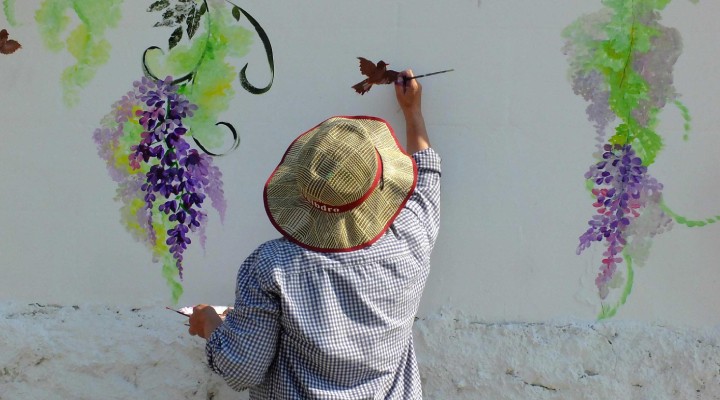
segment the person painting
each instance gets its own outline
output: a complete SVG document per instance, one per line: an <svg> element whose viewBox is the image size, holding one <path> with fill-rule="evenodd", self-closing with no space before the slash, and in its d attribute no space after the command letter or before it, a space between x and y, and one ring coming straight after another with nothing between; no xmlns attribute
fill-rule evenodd
<svg viewBox="0 0 720 400"><path fill-rule="evenodd" d="M430 267L430 257L439 229L441 158L430 146L421 107L422 88L409 69L400 73L394 89L406 123L406 147L411 156L404 152L387 122L374 116L332 117L306 132L292 142L264 187L264 202L269 219L284 237L263 243L246 258L238 272L235 306L223 321L210 305L194 306L189 333L206 339L207 364L237 390L250 389L250 399L422 399L422 388L413 346L412 326Z"/></svg>

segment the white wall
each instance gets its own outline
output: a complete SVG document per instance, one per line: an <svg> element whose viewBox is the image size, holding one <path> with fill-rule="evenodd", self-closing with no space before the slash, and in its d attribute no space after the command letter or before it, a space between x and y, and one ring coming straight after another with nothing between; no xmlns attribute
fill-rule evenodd
<svg viewBox="0 0 720 400"><path fill-rule="evenodd" d="M349 88L360 79L356 56L383 59L399 70L411 66L418 74L454 67L455 72L423 79L425 112L434 147L444 156L442 228L420 313L421 317L448 307L487 321L537 321L569 317L593 320L601 307L593 281L602 256L600 246L578 256L574 252L593 210L582 176L593 161L594 131L585 116L585 102L571 92L561 31L581 15L602 8L600 1L460 1L272 2L249 0L240 5L260 21L270 36L277 66L274 87L258 97L244 92L236 81L237 94L223 118L238 127L243 141L238 151L215 161L223 171L228 210L225 225L211 211L206 252L192 246L186 257L183 304L202 302L226 304L232 301L235 271L242 260L259 242L278 236L267 220L261 204L261 186L293 137L330 115L363 114L385 117L402 132L402 122L391 87L377 87L362 97ZM106 32L112 47L110 62L101 67L75 108L63 105L59 74L73 61L67 52L53 53L44 48L33 17L39 2L16 2L17 25L8 30L24 47L15 54L0 56L0 136L0 188L0 299L47 303L166 304L170 296L157 264L151 263L148 249L133 240L119 222L119 204L113 201L115 188L90 136L112 104L141 76L140 55L149 45L165 46L169 32L151 26L158 18L134 1L124 1L121 25ZM684 38L684 51L674 70L675 85L694 118L690 142L681 141L682 119L670 106L661 116L666 146L651 171L665 186L666 201L680 214L700 218L719 214L716 149L720 148L716 107L718 79L718 3L675 0L663 13L663 25L677 28ZM636 271L635 287L617 319L694 326L718 325L720 224L703 228L676 227L655 239L647 267ZM262 84L269 77L258 37L248 57L250 78Z"/></svg>
<svg viewBox="0 0 720 400"><path fill-rule="evenodd" d="M670 328L644 323L613 320L599 324L570 321L551 321L540 323L485 323L456 312L440 311L418 320L415 326L416 345L423 386L423 398L430 400L455 400L500 399L504 400L685 399L711 400L720 397L720 346L717 329ZM236 393L205 366L202 340L184 334L183 317L169 313L161 307L129 307L81 305L66 306L14 303L0 306L0 342L4 346L0 356L0 399L76 399L80 400L107 399L218 400L247 399L247 393Z"/></svg>

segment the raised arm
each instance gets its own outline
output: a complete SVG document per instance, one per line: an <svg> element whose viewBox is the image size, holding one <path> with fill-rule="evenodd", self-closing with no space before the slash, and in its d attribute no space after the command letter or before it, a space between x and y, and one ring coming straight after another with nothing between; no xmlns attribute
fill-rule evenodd
<svg viewBox="0 0 720 400"><path fill-rule="evenodd" d="M401 72L395 84L395 88L397 100L403 112L406 124L406 141L408 154L412 154L430 147L430 143L426 128L421 106L422 88L421 84L415 79L406 79L414 76L411 68Z"/></svg>

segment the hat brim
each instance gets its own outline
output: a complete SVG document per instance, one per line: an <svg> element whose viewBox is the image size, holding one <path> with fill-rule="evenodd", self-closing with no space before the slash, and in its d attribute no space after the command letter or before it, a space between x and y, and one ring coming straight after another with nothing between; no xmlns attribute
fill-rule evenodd
<svg viewBox="0 0 720 400"><path fill-rule="evenodd" d="M396 218L413 192L417 181L417 167L413 159L403 149L390 125L383 119L366 116L336 116L324 121L302 134L291 143L280 162L266 182L263 194L265 209L271 222L277 230L290 240L305 248L321 252L332 252L353 251L370 245L379 239ZM367 131L380 156L383 170L382 188L378 188L362 203L349 211L337 213L330 213L319 210L302 197L299 191L294 171L300 148L317 132L320 125L335 119L351 119L362 124Z"/></svg>

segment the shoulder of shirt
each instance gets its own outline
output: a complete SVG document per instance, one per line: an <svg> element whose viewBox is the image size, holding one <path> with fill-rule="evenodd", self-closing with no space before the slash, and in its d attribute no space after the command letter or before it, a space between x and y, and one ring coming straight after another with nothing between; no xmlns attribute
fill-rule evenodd
<svg viewBox="0 0 720 400"><path fill-rule="evenodd" d="M273 268L295 262L308 257L312 257L318 253L304 248L284 237L280 237L265 242L258 246L254 253L256 257L255 264L260 268Z"/></svg>
<svg viewBox="0 0 720 400"><path fill-rule="evenodd" d="M389 233L389 236L377 241L371 246L351 252L318 252L307 249L283 237L273 239L263 243L255 250L256 256L254 268L263 275L269 273L280 272L284 274L289 273L303 273L316 268L328 268L349 267L355 265L385 261L398 257L406 257L408 253L405 244L398 242L393 235Z"/></svg>
<svg viewBox="0 0 720 400"><path fill-rule="evenodd" d="M256 251L261 258L273 258L282 254L299 252L305 250L301 247L284 237L280 237L266 241L257 247Z"/></svg>

